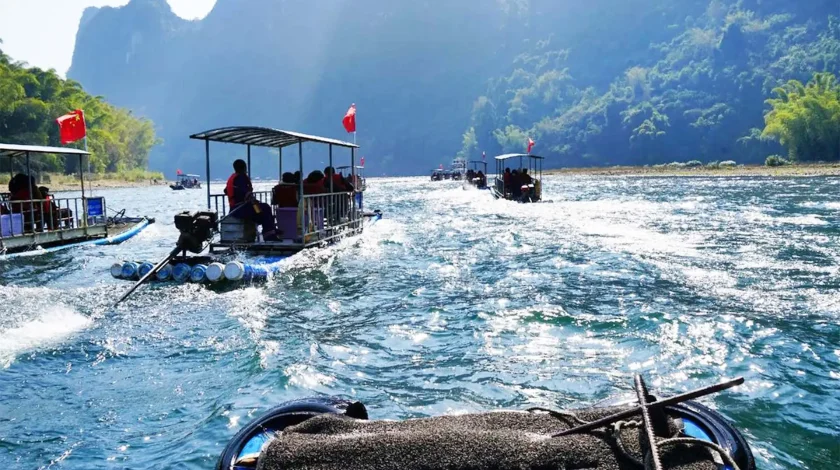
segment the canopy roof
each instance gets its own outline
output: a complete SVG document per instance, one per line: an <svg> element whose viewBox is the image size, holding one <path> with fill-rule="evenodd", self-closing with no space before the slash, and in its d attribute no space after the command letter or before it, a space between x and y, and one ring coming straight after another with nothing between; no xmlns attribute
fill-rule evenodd
<svg viewBox="0 0 840 470"><path fill-rule="evenodd" d="M214 129L191 135L191 139L265 147L280 148L304 142L312 142L349 148L359 148L356 144L338 140L271 128L241 126Z"/></svg>
<svg viewBox="0 0 840 470"><path fill-rule="evenodd" d="M194 174L187 174L181 173L176 175L176 176L181 177L191 177L195 178L200 177L200 175Z"/></svg>
<svg viewBox="0 0 840 470"><path fill-rule="evenodd" d="M9 144L0 143L0 157L6 157L11 158L13 157L24 156L28 153L33 154L54 154L77 155L89 155L89 152L73 148L63 147L36 146Z"/></svg>
<svg viewBox="0 0 840 470"><path fill-rule="evenodd" d="M497 160L505 160L515 158L525 158L540 159L544 159L543 157L535 155L529 154L504 154L506 155L501 155L494 158Z"/></svg>
<svg viewBox="0 0 840 470"><path fill-rule="evenodd" d="M468 162L470 163L473 164L479 163L477 164L485 164L485 166L487 162L483 160L472 160Z"/></svg>

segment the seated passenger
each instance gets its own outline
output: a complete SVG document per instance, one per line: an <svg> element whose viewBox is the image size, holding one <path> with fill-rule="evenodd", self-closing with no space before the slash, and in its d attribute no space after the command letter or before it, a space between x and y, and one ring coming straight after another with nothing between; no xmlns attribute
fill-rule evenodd
<svg viewBox="0 0 840 470"><path fill-rule="evenodd" d="M324 186L328 193L331 190L330 183L332 181L332 192L346 192L347 190L344 179L340 175L335 173L334 167L326 167L324 173Z"/></svg>
<svg viewBox="0 0 840 470"><path fill-rule="evenodd" d="M62 211L53 201L48 188L44 186L40 186L38 189L43 200L41 204L41 208L44 220L51 230L60 227L60 222L62 218ZM65 212L69 212L69 210L65 210Z"/></svg>
<svg viewBox="0 0 840 470"><path fill-rule="evenodd" d="M507 193L511 191L511 187L512 181L511 182L512 174L510 168L508 167L509 168L505 168L504 175L503 173L504 188L503 187L505 193Z"/></svg>
<svg viewBox="0 0 840 470"><path fill-rule="evenodd" d="M298 207L298 200L299 186L294 183L294 174L287 172L282 175L282 182L274 187L272 193L272 205L283 208L291 208Z"/></svg>
<svg viewBox="0 0 840 470"><path fill-rule="evenodd" d="M304 195L311 195L324 194L329 191L324 187L324 175L320 171L316 170L311 172L303 182L304 190Z"/></svg>
<svg viewBox="0 0 840 470"><path fill-rule="evenodd" d="M520 178L518 170L514 170L511 172L510 183L511 183L509 188L512 195L517 198L521 195L521 189Z"/></svg>
<svg viewBox="0 0 840 470"><path fill-rule="evenodd" d="M247 165L244 160L238 159L233 164L234 172L227 181L225 192L228 198L231 212L236 211L232 216L239 219L250 220L262 227L264 241L278 241L275 223L271 207L267 204L255 200L253 196L253 189L251 181L247 174Z"/></svg>

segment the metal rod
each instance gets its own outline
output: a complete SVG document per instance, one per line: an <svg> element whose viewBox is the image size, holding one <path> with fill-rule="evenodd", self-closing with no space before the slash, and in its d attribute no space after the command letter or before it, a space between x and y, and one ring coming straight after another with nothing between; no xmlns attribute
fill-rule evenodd
<svg viewBox="0 0 840 470"><path fill-rule="evenodd" d="M648 410L658 409L663 407L720 392L744 383L744 377L739 377L734 379L722 382L718 384L693 390L676 396L643 405ZM621 412L551 435L554 437L558 437L590 431L613 423L626 418L636 415L641 412L642 406L640 406Z"/></svg>
<svg viewBox="0 0 840 470"><path fill-rule="evenodd" d="M26 157L26 162L27 178L29 190L29 199L30 219L31 227L30 229L34 234L35 230L34 211L32 199L34 198L32 184L32 179L30 165L30 154L28 151L25 153Z"/></svg>
<svg viewBox="0 0 840 470"><path fill-rule="evenodd" d="M662 470L662 466L658 448L656 444L656 437L648 409L647 394L640 374L636 374L634 378L636 391L644 424L645 432L647 436L650 453L651 451L653 464L655 470Z"/></svg>
<svg viewBox="0 0 840 470"><path fill-rule="evenodd" d="M328 144L329 152L329 166L332 171L334 171L333 166L333 148L332 144ZM329 175L330 180L329 181L330 194L334 192L333 181L333 176Z"/></svg>
<svg viewBox="0 0 840 470"><path fill-rule="evenodd" d="M304 189L303 156L302 141L298 141L299 165L299 170L300 174L299 181L299 205L300 229L302 241L305 243L306 225L306 218L304 212L305 208L304 195Z"/></svg>
<svg viewBox="0 0 840 470"><path fill-rule="evenodd" d="M206 167L207 177L207 209L210 210L211 208L211 194L210 183L211 179L210 174L209 140L205 140Z"/></svg>
<svg viewBox="0 0 840 470"><path fill-rule="evenodd" d="M282 157L282 147L278 147L279 159L279 167L278 180L281 184L283 182L282 179L283 172Z"/></svg>
<svg viewBox="0 0 840 470"><path fill-rule="evenodd" d="M355 155L356 149L351 147L351 175L352 173L351 181L356 182L356 174ZM355 222L356 220L356 199L353 195L351 205L352 208L350 217L355 221L353 225L354 229L358 228ZM354 133L354 144L355 142L355 131Z"/></svg>
<svg viewBox="0 0 840 470"><path fill-rule="evenodd" d="M247 146L246 144L247 152L247 174L250 179L251 173L251 146L249 143Z"/></svg>
<svg viewBox="0 0 840 470"><path fill-rule="evenodd" d="M85 228L88 226L87 213L87 206L85 201L84 182L84 176L83 165L84 167L83 159L83 155L79 154L79 167L81 187L82 211L82 227Z"/></svg>

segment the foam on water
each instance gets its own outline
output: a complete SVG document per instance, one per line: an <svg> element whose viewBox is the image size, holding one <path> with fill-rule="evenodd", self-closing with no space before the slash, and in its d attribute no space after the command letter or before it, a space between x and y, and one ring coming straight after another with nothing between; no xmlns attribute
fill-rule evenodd
<svg viewBox="0 0 840 470"><path fill-rule="evenodd" d="M238 287L161 284L145 287L116 311L109 308L108 297L129 287L107 274L114 260L156 260L171 250L176 233L170 215L205 204L203 191L172 193L167 187L108 191L108 206L158 217L154 230L126 245L73 251L7 263L0 261L0 337L7 364L0 379L0 468L41 467L66 454L61 468L86 469L112 458L128 468L213 468L221 444L260 413L282 401L321 393L361 399L376 418L401 418L442 413L536 406L559 407L589 403L629 390L633 372L643 372L658 393L670 394L715 382L718 378L745 375L747 385L706 400L747 432L762 469L829 468L840 459L838 423L825 417L840 414L838 326L840 307L840 217L834 213L838 183L831 179L778 180L763 178L712 179L547 177L544 192L554 202L530 205L494 200L488 191L464 191L458 182L431 183L427 178L370 179L365 201L368 209L382 209L386 217L361 236L292 257L270 282ZM23 314L12 306L28 304Z"/></svg>
<svg viewBox="0 0 840 470"><path fill-rule="evenodd" d="M10 366L17 356L23 353L40 350L59 344L65 339L78 332L87 328L92 324L92 320L67 306L57 305L37 317L23 320L0 330L0 367L6 368Z"/></svg>

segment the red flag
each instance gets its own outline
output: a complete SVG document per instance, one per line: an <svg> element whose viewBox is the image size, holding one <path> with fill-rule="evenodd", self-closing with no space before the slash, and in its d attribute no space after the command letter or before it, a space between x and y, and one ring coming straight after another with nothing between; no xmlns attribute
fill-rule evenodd
<svg viewBox="0 0 840 470"><path fill-rule="evenodd" d="M356 132L356 105L352 104L348 110L343 120L343 125L345 129L349 133Z"/></svg>
<svg viewBox="0 0 840 470"><path fill-rule="evenodd" d="M363 155L360 160L360 166L364 167L365 163L365 158Z"/></svg>
<svg viewBox="0 0 840 470"><path fill-rule="evenodd" d="M529 154L530 154L535 144L535 142L529 137L528 141L527 152Z"/></svg>
<svg viewBox="0 0 840 470"><path fill-rule="evenodd" d="M183 172L179 169L177 169L177 175L181 175L182 173Z"/></svg>
<svg viewBox="0 0 840 470"><path fill-rule="evenodd" d="M59 126L60 138L61 145L63 145L83 139L86 135L86 128L83 111L81 110L77 110L55 119Z"/></svg>

